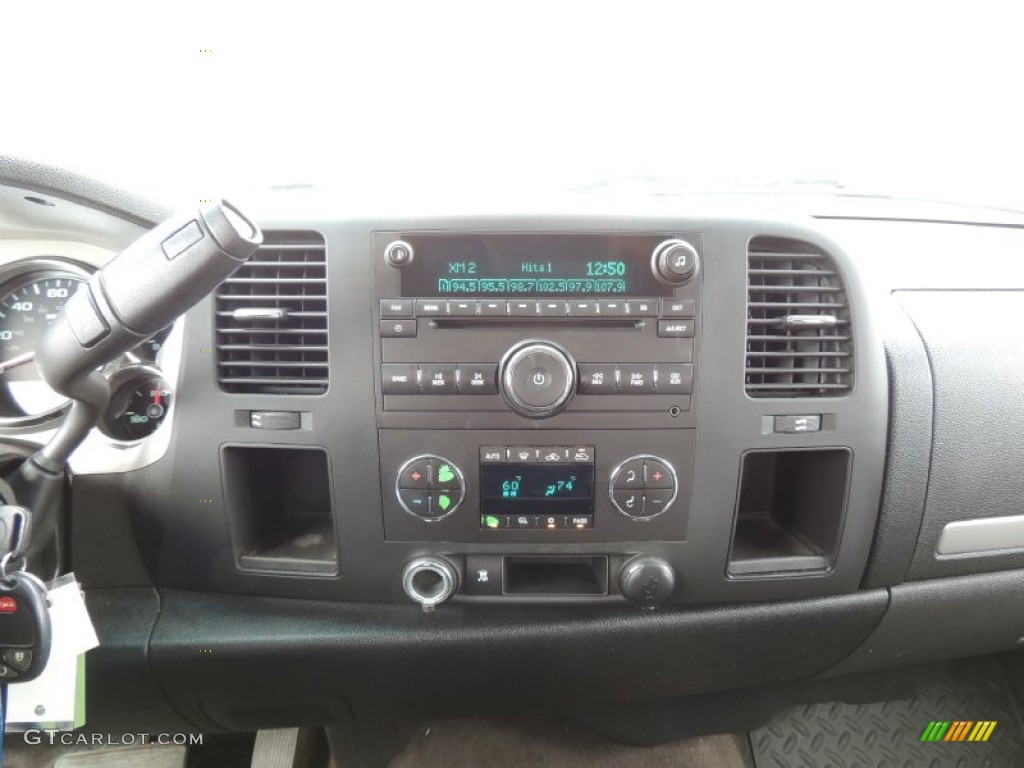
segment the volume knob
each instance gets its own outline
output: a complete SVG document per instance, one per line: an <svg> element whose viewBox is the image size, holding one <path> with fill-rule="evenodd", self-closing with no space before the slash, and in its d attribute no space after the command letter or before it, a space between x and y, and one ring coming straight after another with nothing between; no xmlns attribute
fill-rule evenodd
<svg viewBox="0 0 1024 768"><path fill-rule="evenodd" d="M569 353L553 343L542 341L524 341L509 350L500 364L499 377L501 393L511 408L521 414L531 418L544 418L556 414L566 406L574 393L576 381L576 365Z"/></svg>

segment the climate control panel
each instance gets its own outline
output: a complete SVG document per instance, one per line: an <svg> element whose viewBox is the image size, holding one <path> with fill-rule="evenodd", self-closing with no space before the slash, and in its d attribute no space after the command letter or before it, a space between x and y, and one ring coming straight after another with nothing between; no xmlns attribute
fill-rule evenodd
<svg viewBox="0 0 1024 768"><path fill-rule="evenodd" d="M380 433L386 537L397 541L536 542L554 541L591 542L609 541L678 540L685 538L693 464L693 435L689 430L609 431L446 431L381 429Z"/></svg>

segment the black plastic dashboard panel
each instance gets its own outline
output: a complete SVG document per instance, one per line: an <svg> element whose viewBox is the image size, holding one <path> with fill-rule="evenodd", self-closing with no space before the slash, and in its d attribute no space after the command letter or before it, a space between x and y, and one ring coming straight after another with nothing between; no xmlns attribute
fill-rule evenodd
<svg viewBox="0 0 1024 768"><path fill-rule="evenodd" d="M937 555L937 545L946 523L1024 514L1024 439L1024 410L1021 406L1021 389L1024 378L1024 349L1019 338L1019 318L1024 302L1024 291L999 291L903 291L896 294L920 332L926 348L934 382L934 430L926 507L909 578L921 579L1024 567L1024 550L1019 549L950 556ZM955 306L956 322L950 322L950 308Z"/></svg>
<svg viewBox="0 0 1024 768"><path fill-rule="evenodd" d="M1024 570L997 572L906 583L890 589L890 603L882 621L864 645L827 673L834 676L956 658L975 656L1019 649L1024 635Z"/></svg>
<svg viewBox="0 0 1024 768"><path fill-rule="evenodd" d="M806 677L825 670L854 650L870 633L886 610L887 592L878 590L839 597L760 605L715 606L648 613L629 608L480 607L450 606L426 617L414 607L358 605L165 591L150 650L153 670L174 706L194 725L252 729L255 718L276 717L277 728L353 706L357 714L364 707L438 718L542 707L547 709L575 702L652 699Z"/></svg>
<svg viewBox="0 0 1024 768"><path fill-rule="evenodd" d="M905 577L915 550L924 513L928 482L933 411L933 383L927 354L917 330L902 307L893 299L877 306L885 318L884 329L889 378L890 413L885 477L877 527L863 586L867 588L901 583Z"/></svg>
<svg viewBox="0 0 1024 768"><path fill-rule="evenodd" d="M607 556L615 562L638 552L665 558L677 570L676 602L706 603L788 599L851 592L860 584L875 524L882 478L888 397L883 349L861 275L839 245L808 226L784 221L579 215L349 220L259 220L263 229L314 229L325 234L329 263L330 389L322 396L227 395L216 386L212 301L203 301L186 318L183 360L176 388L176 413L168 455L146 468L118 477L112 484L124 494L123 521L144 548L148 574L159 587L352 602L406 602L401 586L401 568L415 557L435 553L459 560L469 554ZM430 230L456 231L563 232L701 232L702 241L700 336L692 409L680 416L679 446L692 445L680 460L684 473L692 460L692 483L663 530L642 537L601 540L587 536L519 541L483 537L438 542L403 531L402 541L385 540L384 494L394 494L394 468L380 474L380 430L394 426L380 407L377 348L374 232ZM747 244L752 237L767 234L805 240L830 253L843 272L856 329L857 382L851 395L832 398L751 399L744 394ZM751 449L846 448L853 454L845 520L835 564L828 572L768 574L761 578L730 579L726 576L741 455ZM219 457L223 444L320 447L329 452L340 572L336 576L241 572L235 564ZM422 430L422 447L430 447L430 435L444 433L443 442L461 441L467 457L484 445L517 445L528 430L533 446L553 443L546 434L558 429L559 444L593 444L595 430L635 432L664 423L665 415L647 424L638 413L563 413L541 422L506 412L401 413L401 429ZM76 569L90 582L116 587L118 576L108 563L119 555L98 539L76 550ZM308 413L308 429L266 432L236 419L238 412L284 409ZM770 429L774 415L821 414L824 427L819 433L783 434ZM76 514L77 541L89 540L90 519ZM77 478L83 495L94 478Z"/></svg>

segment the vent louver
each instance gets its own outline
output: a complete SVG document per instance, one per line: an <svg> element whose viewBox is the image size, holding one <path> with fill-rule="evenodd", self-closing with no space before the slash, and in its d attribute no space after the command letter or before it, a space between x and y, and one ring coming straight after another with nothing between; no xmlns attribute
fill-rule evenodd
<svg viewBox="0 0 1024 768"><path fill-rule="evenodd" d="M750 397L814 397L839 396L851 391L854 371L853 332L847 296L837 265L827 253L807 243L781 238L759 237L751 241L748 250L748 281L746 366L745 385Z"/></svg>
<svg viewBox="0 0 1024 768"><path fill-rule="evenodd" d="M264 243L253 256L217 289L215 302L218 379L222 390L233 393L292 394L323 394L328 388L328 321L325 241L320 234L313 232L272 232L264 232Z"/></svg>

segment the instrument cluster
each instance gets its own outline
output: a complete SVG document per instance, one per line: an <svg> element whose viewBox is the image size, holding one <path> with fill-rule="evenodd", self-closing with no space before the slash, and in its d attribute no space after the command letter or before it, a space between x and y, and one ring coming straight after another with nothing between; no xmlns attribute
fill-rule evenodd
<svg viewBox="0 0 1024 768"><path fill-rule="evenodd" d="M0 268L0 431L55 427L70 404L46 384L35 362L35 349L51 325L60 315L66 302L90 277L95 268L80 262L58 257L42 256L15 261ZM123 442L139 441L156 431L167 417L173 391L160 370L161 351L170 332L169 327L148 338L103 371L111 384L111 400L97 427L109 438Z"/></svg>

